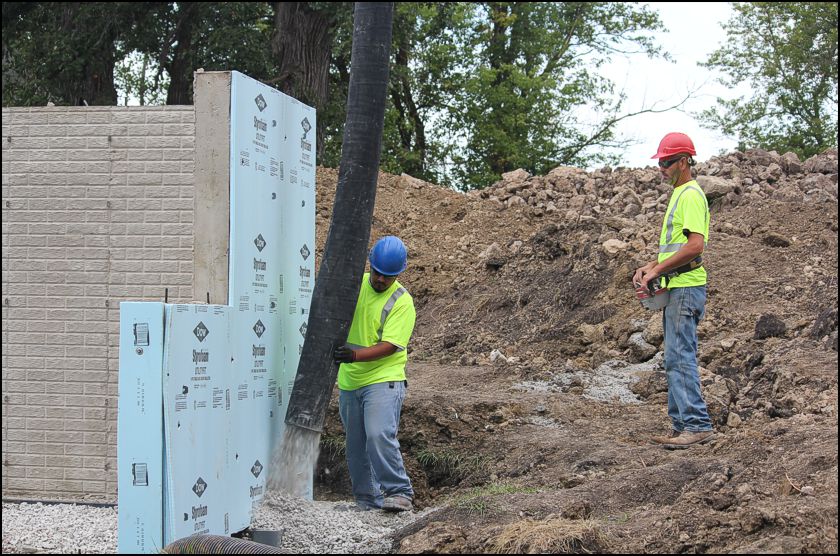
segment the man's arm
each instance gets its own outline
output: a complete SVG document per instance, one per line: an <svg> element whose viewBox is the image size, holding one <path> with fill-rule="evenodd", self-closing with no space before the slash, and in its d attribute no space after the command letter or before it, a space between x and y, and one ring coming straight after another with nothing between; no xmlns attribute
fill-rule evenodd
<svg viewBox="0 0 840 556"><path fill-rule="evenodd" d="M355 350L355 362L373 361L391 355L397 351L397 346L383 341L372 346Z"/></svg>
<svg viewBox="0 0 840 556"><path fill-rule="evenodd" d="M390 355L396 352L398 348L393 344L384 341L371 346L354 350L345 346L341 346L335 350L334 355L336 362L341 363L364 362L377 360Z"/></svg>
<svg viewBox="0 0 840 556"><path fill-rule="evenodd" d="M647 287L649 281L657 276L667 273L681 266L690 262L704 251L704 238L703 234L692 232L687 232L688 240L674 255L655 265L641 277L640 282L641 286ZM638 269L637 275L640 273Z"/></svg>

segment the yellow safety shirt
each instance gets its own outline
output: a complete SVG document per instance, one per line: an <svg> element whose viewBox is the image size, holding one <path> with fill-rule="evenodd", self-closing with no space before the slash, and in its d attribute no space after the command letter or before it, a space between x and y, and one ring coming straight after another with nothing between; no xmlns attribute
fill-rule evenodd
<svg viewBox="0 0 840 556"><path fill-rule="evenodd" d="M416 316L413 298L397 280L385 292L379 293L370 285L369 273L365 273L351 326L346 344L352 349L356 349L373 346L382 341L391 343L397 347L397 351L390 355L374 361L340 364L337 384L341 390L354 390L376 383L406 380L405 367L407 360L407 348L415 323Z"/></svg>
<svg viewBox="0 0 840 556"><path fill-rule="evenodd" d="M687 232L703 234L704 239L704 245L708 243L710 215L707 200L703 191L694 179L673 190L663 222L660 238L658 259L660 263L672 256L688 241ZM671 279L668 283L668 288L696 286L705 285L707 281L707 272L702 266L689 272L681 274Z"/></svg>

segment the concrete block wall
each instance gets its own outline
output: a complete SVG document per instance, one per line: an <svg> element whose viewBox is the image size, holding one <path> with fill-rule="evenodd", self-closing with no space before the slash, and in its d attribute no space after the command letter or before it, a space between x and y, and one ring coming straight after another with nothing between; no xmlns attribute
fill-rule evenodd
<svg viewBox="0 0 840 556"><path fill-rule="evenodd" d="M195 114L192 106L169 107L74 107L2 108L2 495L9 498L116 501L116 425L118 390L119 302L126 300L163 300L166 287L170 302L193 301L193 225L195 137Z"/></svg>

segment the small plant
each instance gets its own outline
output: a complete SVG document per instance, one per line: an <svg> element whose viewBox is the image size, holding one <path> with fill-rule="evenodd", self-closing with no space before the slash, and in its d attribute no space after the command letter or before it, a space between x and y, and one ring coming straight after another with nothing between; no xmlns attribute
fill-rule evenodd
<svg viewBox="0 0 840 556"><path fill-rule="evenodd" d="M344 456L346 452L346 440L344 436L339 436L323 435L320 440L320 450L332 458L336 458Z"/></svg>
<svg viewBox="0 0 840 556"><path fill-rule="evenodd" d="M464 456L457 452L446 449L435 451L424 448L417 453L417 461L425 468L450 476L458 478L462 478L474 473L480 472L485 470L487 466L486 458L480 456Z"/></svg>
<svg viewBox="0 0 840 556"><path fill-rule="evenodd" d="M463 494L456 496L452 503L455 507L467 511L470 515L475 514L482 516L495 506L493 503L483 499L489 496L494 496L498 494L533 494L540 491L533 487L528 487L516 485L509 483L491 483L487 485L472 488Z"/></svg>
<svg viewBox="0 0 840 556"><path fill-rule="evenodd" d="M473 516L484 517L494 506L484 500L476 500L474 499L469 501L465 501L456 505L457 508L466 511L469 516Z"/></svg>
<svg viewBox="0 0 840 556"><path fill-rule="evenodd" d="M471 515L477 515L482 517L488 512L497 506L491 501L486 500L483 498L496 495L524 493L531 494L538 492L538 488L520 486L508 483L493 483L479 487L475 487L453 499L453 506L466 512Z"/></svg>
<svg viewBox="0 0 840 556"><path fill-rule="evenodd" d="M532 494L539 491L538 488L521 486L503 482L492 483L479 487L475 487L466 494L472 497L483 496L487 496L501 494L514 494L521 493Z"/></svg>

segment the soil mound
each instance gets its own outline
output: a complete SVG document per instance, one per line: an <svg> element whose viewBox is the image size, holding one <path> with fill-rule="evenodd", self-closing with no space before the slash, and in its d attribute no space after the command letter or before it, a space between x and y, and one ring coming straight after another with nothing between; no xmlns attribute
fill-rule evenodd
<svg viewBox="0 0 840 556"><path fill-rule="evenodd" d="M654 258L671 186L662 183L657 169L604 168L593 172L561 166L540 177L518 169L484 190L461 194L406 176L380 175L371 237L398 234L409 248L409 269L400 279L415 298L419 315L410 351L409 394L399 436L420 504L443 507L401 533L394 547L405 551L482 552L529 549L527 531L539 531L539 546L574 551L646 552L837 552L837 341L838 195L837 149L806 159L759 150L734 152L697 165L695 171L711 205L711 233L703 260L709 275L708 301L699 336L704 394L719 434L713 445L672 453L646 444L647 436L667 430L665 377L661 365L661 316L641 309L629 281L634 268ZM341 449L343 431L333 407L322 442L321 489L349 496ZM336 170L318 169L318 256L327 235L337 180Z"/></svg>

